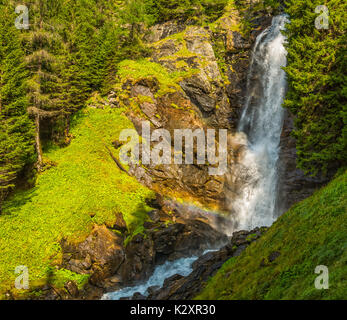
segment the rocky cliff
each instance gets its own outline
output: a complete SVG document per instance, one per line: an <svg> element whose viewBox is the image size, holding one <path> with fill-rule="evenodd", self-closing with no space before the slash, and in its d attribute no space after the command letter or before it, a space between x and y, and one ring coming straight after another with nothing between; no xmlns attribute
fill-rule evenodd
<svg viewBox="0 0 347 320"><path fill-rule="evenodd" d="M140 135L142 130L141 122L150 121L152 129L167 129L172 136L175 129L203 129L228 129L228 141L232 147L228 149L228 163L233 163L238 156L239 146L233 135L236 128L244 100L247 77L247 73L252 45L256 37L271 21L271 17L266 15L254 20L254 29L246 35L242 30L239 12L233 7L227 7L225 14L214 23L204 26L186 25L171 21L152 27L149 34L145 38L151 50L150 58L138 62L126 61L121 64L115 92L110 96L116 105L127 106L129 117ZM231 205L227 203L226 191L229 185L230 171L218 176L209 174L207 165L197 164L194 157L194 165L179 164L161 165L132 165L129 172L142 182L159 193L217 210L227 210ZM151 143L152 148L157 143ZM187 155L183 152L183 159Z"/></svg>

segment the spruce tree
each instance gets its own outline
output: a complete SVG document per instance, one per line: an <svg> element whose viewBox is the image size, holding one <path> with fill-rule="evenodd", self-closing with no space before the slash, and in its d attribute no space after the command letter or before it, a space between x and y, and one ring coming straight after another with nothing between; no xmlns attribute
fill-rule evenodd
<svg viewBox="0 0 347 320"><path fill-rule="evenodd" d="M58 32L54 25L54 19L58 15L61 8L62 0L53 1L33 0L28 3L30 15L30 27L29 32L25 34L24 41L26 52L27 67L30 77L28 91L29 105L29 113L35 118L36 138L36 148L38 156L38 168L40 169L43 164L42 145L41 140L42 136L50 140L55 137L53 127L54 129L56 119L64 116L64 96L62 95L61 68L60 58L61 48L61 43ZM45 129L44 136L41 130L42 126Z"/></svg>
<svg viewBox="0 0 347 320"><path fill-rule="evenodd" d="M13 7L0 4L0 213L1 211L1 203L8 193L12 190L25 166L31 164L34 160L34 154L33 127L27 113L28 102L26 96L26 82L28 74L25 68L24 57L20 39L21 35L14 25L15 17Z"/></svg>

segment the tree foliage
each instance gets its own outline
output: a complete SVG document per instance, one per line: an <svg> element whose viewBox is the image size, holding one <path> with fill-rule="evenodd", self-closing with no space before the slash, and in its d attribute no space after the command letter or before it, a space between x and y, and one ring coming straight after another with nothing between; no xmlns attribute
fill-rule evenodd
<svg viewBox="0 0 347 320"><path fill-rule="evenodd" d="M346 116L347 112L346 107L347 96L346 75L347 64L346 51L347 3L342 0L334 0L324 1L329 11L329 24L328 29L316 29L314 20L323 13L315 13L315 8L323 3L318 0L309 1L301 0L287 0L286 5L286 11L290 17L290 22L287 26L286 34L288 38L287 48L288 52L288 65L285 69L287 73L289 82L289 89L284 105L295 115L295 128L293 135L296 139L297 146L298 166L307 173L316 174L341 165L346 162Z"/></svg>
<svg viewBox="0 0 347 320"><path fill-rule="evenodd" d="M33 159L33 128L26 110L28 103L26 92L26 80L28 75L25 68L24 55L20 42L19 31L11 27L14 20L14 12L0 3L0 213L1 211L1 202L14 186L19 174L26 165L32 163Z"/></svg>
<svg viewBox="0 0 347 320"><path fill-rule="evenodd" d="M145 0L144 2L146 7L147 13L153 17L153 21L157 23L175 19L183 20L195 18L199 17L203 20L208 21L213 21L223 14L224 7L228 4L228 0L175 0L171 1L161 0Z"/></svg>

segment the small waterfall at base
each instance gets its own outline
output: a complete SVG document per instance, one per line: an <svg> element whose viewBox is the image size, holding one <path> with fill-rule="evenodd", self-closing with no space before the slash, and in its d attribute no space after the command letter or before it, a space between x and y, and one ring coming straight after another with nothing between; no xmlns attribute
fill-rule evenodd
<svg viewBox="0 0 347 320"><path fill-rule="evenodd" d="M282 105L286 89L286 77L282 67L286 66L286 51L284 47L285 37L281 32L288 21L284 14L273 18L271 26L266 29L257 37L253 52L248 76L246 101L240 121L238 131L244 133L248 138L245 146L232 170L232 178L233 190L230 203L235 229L251 229L258 226L270 226L276 218L276 203L277 197L279 145L283 122L284 111Z"/></svg>
<svg viewBox="0 0 347 320"><path fill-rule="evenodd" d="M170 262L170 261L165 262L164 264L157 267L151 277L145 282L135 286L131 287L127 287L114 292L107 293L101 298L104 300L118 300L124 297L131 297L134 293L138 292L146 296L148 295L147 289L152 286L158 286L162 287L165 280L171 276L178 274L186 276L192 271L191 264L199 257L193 256L192 257L179 259L175 261Z"/></svg>
<svg viewBox="0 0 347 320"><path fill-rule="evenodd" d="M135 286L129 287L124 288L114 292L107 293L103 295L102 300L118 300L124 297L131 297L133 294L138 292L145 296L149 295L148 294L148 288L153 286L157 286L162 287L164 283L165 279L177 274L184 276L188 276L192 271L192 265L198 258L198 256L192 256L187 258L183 258L173 261L167 261L162 265L157 266L154 272L150 278L146 281L142 283ZM205 250L204 254L208 252L214 250Z"/></svg>

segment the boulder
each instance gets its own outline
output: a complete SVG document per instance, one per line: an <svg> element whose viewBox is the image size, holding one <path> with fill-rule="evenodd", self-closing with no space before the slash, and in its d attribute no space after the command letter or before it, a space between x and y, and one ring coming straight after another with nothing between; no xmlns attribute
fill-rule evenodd
<svg viewBox="0 0 347 320"><path fill-rule="evenodd" d="M125 255L123 247L123 238L114 233L105 226L104 225L100 226L95 225L90 235L82 242L78 244L69 243L65 240L62 241L62 247L64 253L62 267L81 274L91 274L90 283L97 286L102 286L105 279L115 274L125 259Z"/></svg>

